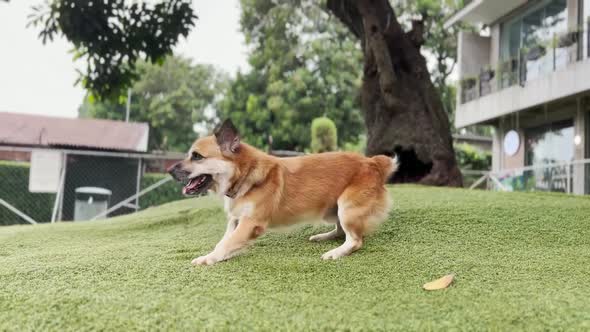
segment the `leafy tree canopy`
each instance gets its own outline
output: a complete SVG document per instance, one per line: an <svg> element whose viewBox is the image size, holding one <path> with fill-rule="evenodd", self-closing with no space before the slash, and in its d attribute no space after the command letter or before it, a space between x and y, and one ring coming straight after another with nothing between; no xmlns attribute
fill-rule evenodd
<svg viewBox="0 0 590 332"><path fill-rule="evenodd" d="M260 147L266 146L268 135L272 136L274 149L285 149L302 151L310 147L310 126L314 118L326 116L334 121L338 129L338 143L342 146L344 142L356 142L363 128L358 95L362 71L361 65L362 55L357 41L336 19L327 14L321 2L312 0L242 0L241 28L250 47L249 62L252 68L246 73L239 73L219 106L220 117L231 117L247 141Z"/></svg>
<svg viewBox="0 0 590 332"><path fill-rule="evenodd" d="M196 18L190 0L166 0L156 2L116 0L51 0L33 7L33 12L30 16L30 25L41 27L39 35L44 44L60 33L74 45L74 58L84 58L87 70L80 72L80 80L85 88L99 97L109 97L121 95L137 76L135 65L140 58L153 63L162 62L165 56L172 53L172 48L181 36L187 36L194 24Z"/></svg>
<svg viewBox="0 0 590 332"><path fill-rule="evenodd" d="M190 60L178 57L167 57L162 65L156 65L143 61L137 62L137 71L139 80L132 85L132 92L130 114L130 120L137 122L147 122L150 128L149 143L149 150L156 150L187 151L196 135L193 129L195 124L204 129L206 125L212 123L211 118L214 114L212 107L221 92L226 86L228 80L227 76L209 65L193 65ZM96 100L91 96L84 99L83 103L79 110L80 117L85 117L124 120L126 112L126 99L122 98L118 100Z"/></svg>

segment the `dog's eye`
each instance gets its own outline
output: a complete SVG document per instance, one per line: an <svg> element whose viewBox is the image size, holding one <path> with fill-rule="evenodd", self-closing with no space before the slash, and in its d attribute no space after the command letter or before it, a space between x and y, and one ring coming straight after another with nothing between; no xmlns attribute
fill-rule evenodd
<svg viewBox="0 0 590 332"><path fill-rule="evenodd" d="M196 161L200 160L204 158L202 155L197 152L192 152L191 159L192 161Z"/></svg>

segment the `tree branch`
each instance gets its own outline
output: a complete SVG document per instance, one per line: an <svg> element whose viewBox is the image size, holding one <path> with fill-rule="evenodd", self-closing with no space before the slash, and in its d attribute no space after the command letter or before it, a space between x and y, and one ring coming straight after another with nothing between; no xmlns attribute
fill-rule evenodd
<svg viewBox="0 0 590 332"><path fill-rule="evenodd" d="M362 41L364 37L364 33L361 14L359 12L356 6L356 0L327 0L327 6L328 10L340 20L344 25L348 27L351 32L358 38Z"/></svg>
<svg viewBox="0 0 590 332"><path fill-rule="evenodd" d="M380 90L386 105L393 108L398 107L403 104L393 93L397 80L389 47L385 38L384 32L389 29L397 27L401 28L394 15L393 10L386 0L370 2L372 0L362 0L358 2L358 9L362 16L363 20L366 42L365 40L367 50L374 58L378 73ZM375 6L375 2L381 2Z"/></svg>

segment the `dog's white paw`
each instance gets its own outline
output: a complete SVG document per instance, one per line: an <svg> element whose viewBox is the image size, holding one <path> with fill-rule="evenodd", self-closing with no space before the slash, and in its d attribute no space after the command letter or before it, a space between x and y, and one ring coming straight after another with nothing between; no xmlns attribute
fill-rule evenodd
<svg viewBox="0 0 590 332"><path fill-rule="evenodd" d="M194 265L212 265L222 260L212 253L207 255L201 256L192 260L191 264Z"/></svg>
<svg viewBox="0 0 590 332"><path fill-rule="evenodd" d="M338 259L347 255L347 253L339 248L335 248L323 254L321 257L324 260L333 260Z"/></svg>
<svg viewBox="0 0 590 332"><path fill-rule="evenodd" d="M318 235L314 235L309 238L309 241L315 242L319 242L324 240L325 239L323 235L324 234L316 234Z"/></svg>

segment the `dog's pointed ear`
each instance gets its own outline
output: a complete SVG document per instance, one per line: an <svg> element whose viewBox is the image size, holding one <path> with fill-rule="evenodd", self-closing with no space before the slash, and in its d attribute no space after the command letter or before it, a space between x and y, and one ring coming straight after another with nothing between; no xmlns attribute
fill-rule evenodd
<svg viewBox="0 0 590 332"><path fill-rule="evenodd" d="M240 139L239 134L237 129L232 122L227 118L224 122L215 129L214 134L217 142L223 154L234 154L239 152L240 146Z"/></svg>

